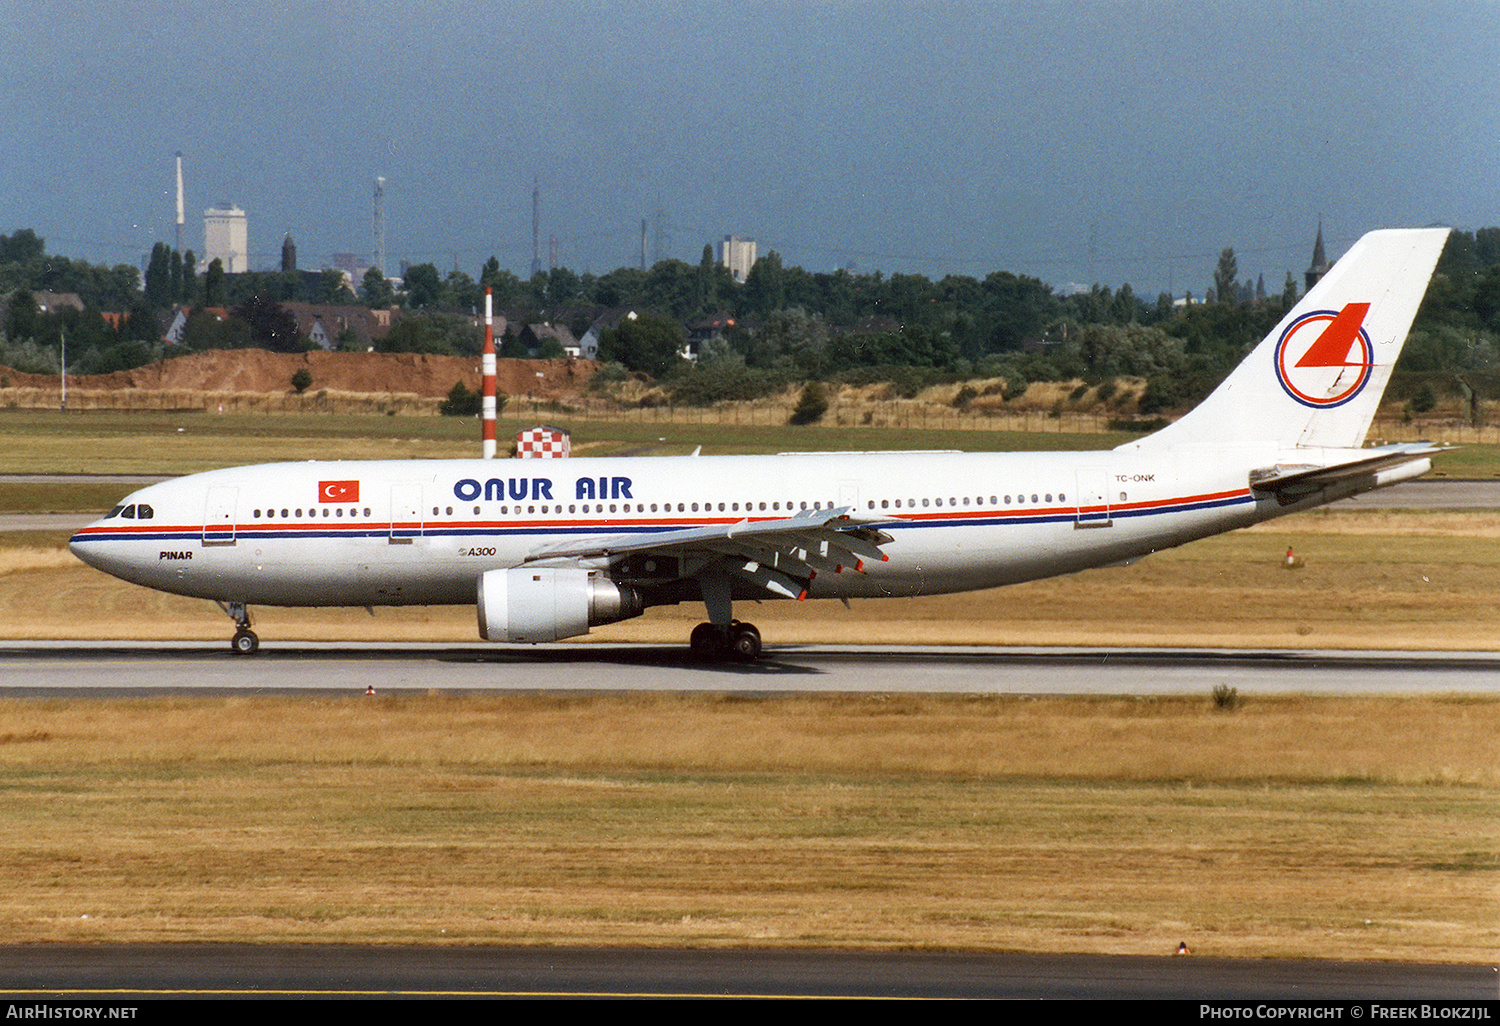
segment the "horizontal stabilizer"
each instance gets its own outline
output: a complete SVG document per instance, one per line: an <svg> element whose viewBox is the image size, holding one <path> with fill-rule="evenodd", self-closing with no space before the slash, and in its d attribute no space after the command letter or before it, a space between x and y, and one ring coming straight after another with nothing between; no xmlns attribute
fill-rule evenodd
<svg viewBox="0 0 1500 1026"><path fill-rule="evenodd" d="M1344 480L1378 474L1382 471L1417 463L1426 463L1431 455L1446 451L1444 447L1430 443L1419 442L1387 446L1366 450L1360 458L1323 466L1282 465L1251 473L1250 485L1255 491L1269 494L1299 496ZM1396 483L1397 478L1385 483Z"/></svg>

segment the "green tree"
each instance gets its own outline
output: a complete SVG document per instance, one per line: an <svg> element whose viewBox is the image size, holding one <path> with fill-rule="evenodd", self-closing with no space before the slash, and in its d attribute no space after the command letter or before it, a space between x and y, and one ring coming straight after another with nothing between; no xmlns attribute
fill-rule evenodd
<svg viewBox="0 0 1500 1026"><path fill-rule="evenodd" d="M1214 275L1215 294L1219 303L1232 304L1238 299L1238 290L1236 285L1237 271L1237 262L1233 249L1226 247L1221 253Z"/></svg>
<svg viewBox="0 0 1500 1026"><path fill-rule="evenodd" d="M365 305L373 309L382 309L391 306L394 300L394 291L389 281L378 268L370 267L363 277L360 297Z"/></svg>
<svg viewBox="0 0 1500 1026"><path fill-rule="evenodd" d="M13 263L25 264L42 258L45 254L45 241L30 229L21 229L9 235L0 235L0 264Z"/></svg>
<svg viewBox="0 0 1500 1026"><path fill-rule="evenodd" d="M36 335L40 311L34 295L29 289L17 289L9 298L5 324L5 333L9 340L33 339Z"/></svg>
<svg viewBox="0 0 1500 1026"><path fill-rule="evenodd" d="M272 299L256 294L234 311L234 315L249 325L251 344L277 352L294 353L306 351L306 345L300 335L294 318L286 309Z"/></svg>
<svg viewBox="0 0 1500 1026"><path fill-rule="evenodd" d="M313 379L310 371L305 367L296 370L290 378L290 383L296 394L301 395L312 383Z"/></svg>
<svg viewBox="0 0 1500 1026"><path fill-rule="evenodd" d="M171 251L165 244L158 242L153 246L144 279L144 293L146 301L152 308L161 308L170 306L173 297L174 283L171 271Z"/></svg>
<svg viewBox="0 0 1500 1026"><path fill-rule="evenodd" d="M429 308L435 306L441 289L441 279L435 266L429 262L408 267L404 276L404 284L408 306L417 309Z"/></svg>
<svg viewBox="0 0 1500 1026"><path fill-rule="evenodd" d="M178 287L179 302L190 305L197 301L197 285L196 256L193 250L189 249L184 252L181 264L181 275Z"/></svg>
<svg viewBox="0 0 1500 1026"><path fill-rule="evenodd" d="M210 262L204 278L204 305L212 307L224 307L228 301L228 296L226 276L221 258L215 258Z"/></svg>
<svg viewBox="0 0 1500 1026"><path fill-rule="evenodd" d="M605 331L601 337L598 358L603 361L612 361L620 363L629 369L642 372L659 378L676 368L680 361L683 342L682 330L677 323L660 317L647 315L632 319L627 318L615 327Z"/></svg>
<svg viewBox="0 0 1500 1026"><path fill-rule="evenodd" d="M810 381L804 386L797 403L789 417L788 423L799 426L811 424L821 420L829 408L829 400L825 386L820 381Z"/></svg>

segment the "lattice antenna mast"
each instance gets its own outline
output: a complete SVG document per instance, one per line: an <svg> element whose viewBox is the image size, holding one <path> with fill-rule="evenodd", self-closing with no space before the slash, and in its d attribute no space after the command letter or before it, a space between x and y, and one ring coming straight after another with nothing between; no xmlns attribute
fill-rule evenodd
<svg viewBox="0 0 1500 1026"><path fill-rule="evenodd" d="M531 277L537 275L541 270L542 266L540 256L540 201L539 180L534 177L533 196L532 237L533 254L530 271Z"/></svg>

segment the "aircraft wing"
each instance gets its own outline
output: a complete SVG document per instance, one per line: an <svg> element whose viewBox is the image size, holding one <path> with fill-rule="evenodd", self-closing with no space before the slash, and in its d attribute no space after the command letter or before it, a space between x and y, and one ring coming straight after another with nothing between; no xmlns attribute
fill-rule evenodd
<svg viewBox="0 0 1500 1026"><path fill-rule="evenodd" d="M540 549L527 556L523 563L620 558L643 554L671 555L683 560L685 577L696 571L713 563L776 594L791 598L805 597L806 583L820 572L863 571L864 560L887 561L880 547L893 539L877 527L890 519L859 517L849 508L803 511L785 518L686 528L649 534L634 534L589 538L577 543Z"/></svg>
<svg viewBox="0 0 1500 1026"><path fill-rule="evenodd" d="M1378 447L1363 451L1368 454L1353 460L1326 466L1279 466L1252 473L1250 484L1254 490L1281 496L1292 496L1313 491L1339 481L1364 476L1425 460L1432 455L1445 451L1445 447L1425 442L1417 442Z"/></svg>

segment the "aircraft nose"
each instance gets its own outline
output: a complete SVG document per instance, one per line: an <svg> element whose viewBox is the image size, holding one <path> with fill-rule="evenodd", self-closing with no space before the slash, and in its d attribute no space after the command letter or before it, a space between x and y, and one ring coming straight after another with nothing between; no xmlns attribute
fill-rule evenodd
<svg viewBox="0 0 1500 1026"><path fill-rule="evenodd" d="M97 521L81 529L68 540L68 548L72 555L81 561L97 569L104 569L100 564L101 550L97 541L91 542L89 538L89 530L96 527L102 522Z"/></svg>

